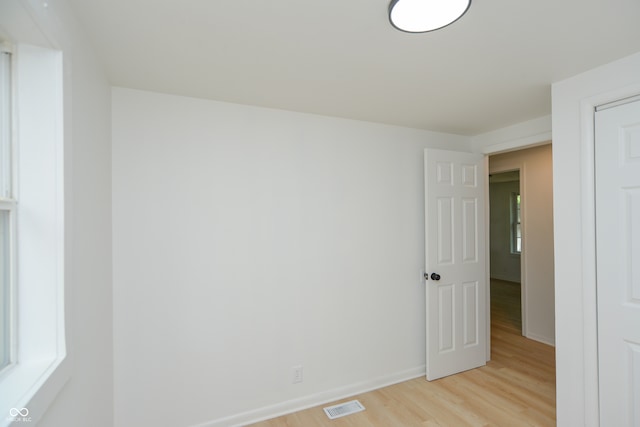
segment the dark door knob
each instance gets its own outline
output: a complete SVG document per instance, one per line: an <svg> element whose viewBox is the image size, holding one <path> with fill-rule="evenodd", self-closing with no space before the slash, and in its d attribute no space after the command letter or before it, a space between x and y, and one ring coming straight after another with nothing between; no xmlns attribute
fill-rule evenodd
<svg viewBox="0 0 640 427"><path fill-rule="evenodd" d="M432 273L430 277L431 277L432 280L437 281L441 279L440 275L436 273Z"/></svg>

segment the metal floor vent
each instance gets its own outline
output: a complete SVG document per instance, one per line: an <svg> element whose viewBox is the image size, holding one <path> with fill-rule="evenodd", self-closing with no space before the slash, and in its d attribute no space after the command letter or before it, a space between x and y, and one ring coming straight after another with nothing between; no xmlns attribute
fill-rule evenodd
<svg viewBox="0 0 640 427"><path fill-rule="evenodd" d="M338 418L355 413L360 412L365 410L365 408L357 399L352 401L346 402L336 405L324 408L324 411L328 417L328 418L332 420Z"/></svg>

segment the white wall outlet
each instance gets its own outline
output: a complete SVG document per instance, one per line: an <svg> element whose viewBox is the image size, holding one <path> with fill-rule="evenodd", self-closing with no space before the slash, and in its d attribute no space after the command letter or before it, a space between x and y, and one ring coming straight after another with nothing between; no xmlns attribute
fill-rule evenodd
<svg viewBox="0 0 640 427"><path fill-rule="evenodd" d="M301 365L295 365L297 366L292 367L292 383L294 384L303 382L303 366Z"/></svg>

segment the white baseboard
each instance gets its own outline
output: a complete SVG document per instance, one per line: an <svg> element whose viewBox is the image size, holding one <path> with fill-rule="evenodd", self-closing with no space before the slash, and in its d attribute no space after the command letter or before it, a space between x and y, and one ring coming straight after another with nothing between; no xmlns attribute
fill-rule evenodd
<svg viewBox="0 0 640 427"><path fill-rule="evenodd" d="M273 418L346 398L355 395L420 377L426 375L426 367L423 365L415 368L393 374L321 392L253 410L219 419L203 423L192 427L237 427Z"/></svg>
<svg viewBox="0 0 640 427"><path fill-rule="evenodd" d="M532 340L536 341L555 347L555 342L549 338L526 332L525 337Z"/></svg>

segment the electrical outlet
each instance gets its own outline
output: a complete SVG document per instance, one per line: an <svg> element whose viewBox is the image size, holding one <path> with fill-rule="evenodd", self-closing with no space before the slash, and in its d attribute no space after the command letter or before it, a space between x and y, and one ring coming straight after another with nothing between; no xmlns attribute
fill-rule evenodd
<svg viewBox="0 0 640 427"><path fill-rule="evenodd" d="M294 384L303 382L303 366L301 365L295 365L297 366L292 367L292 383Z"/></svg>

